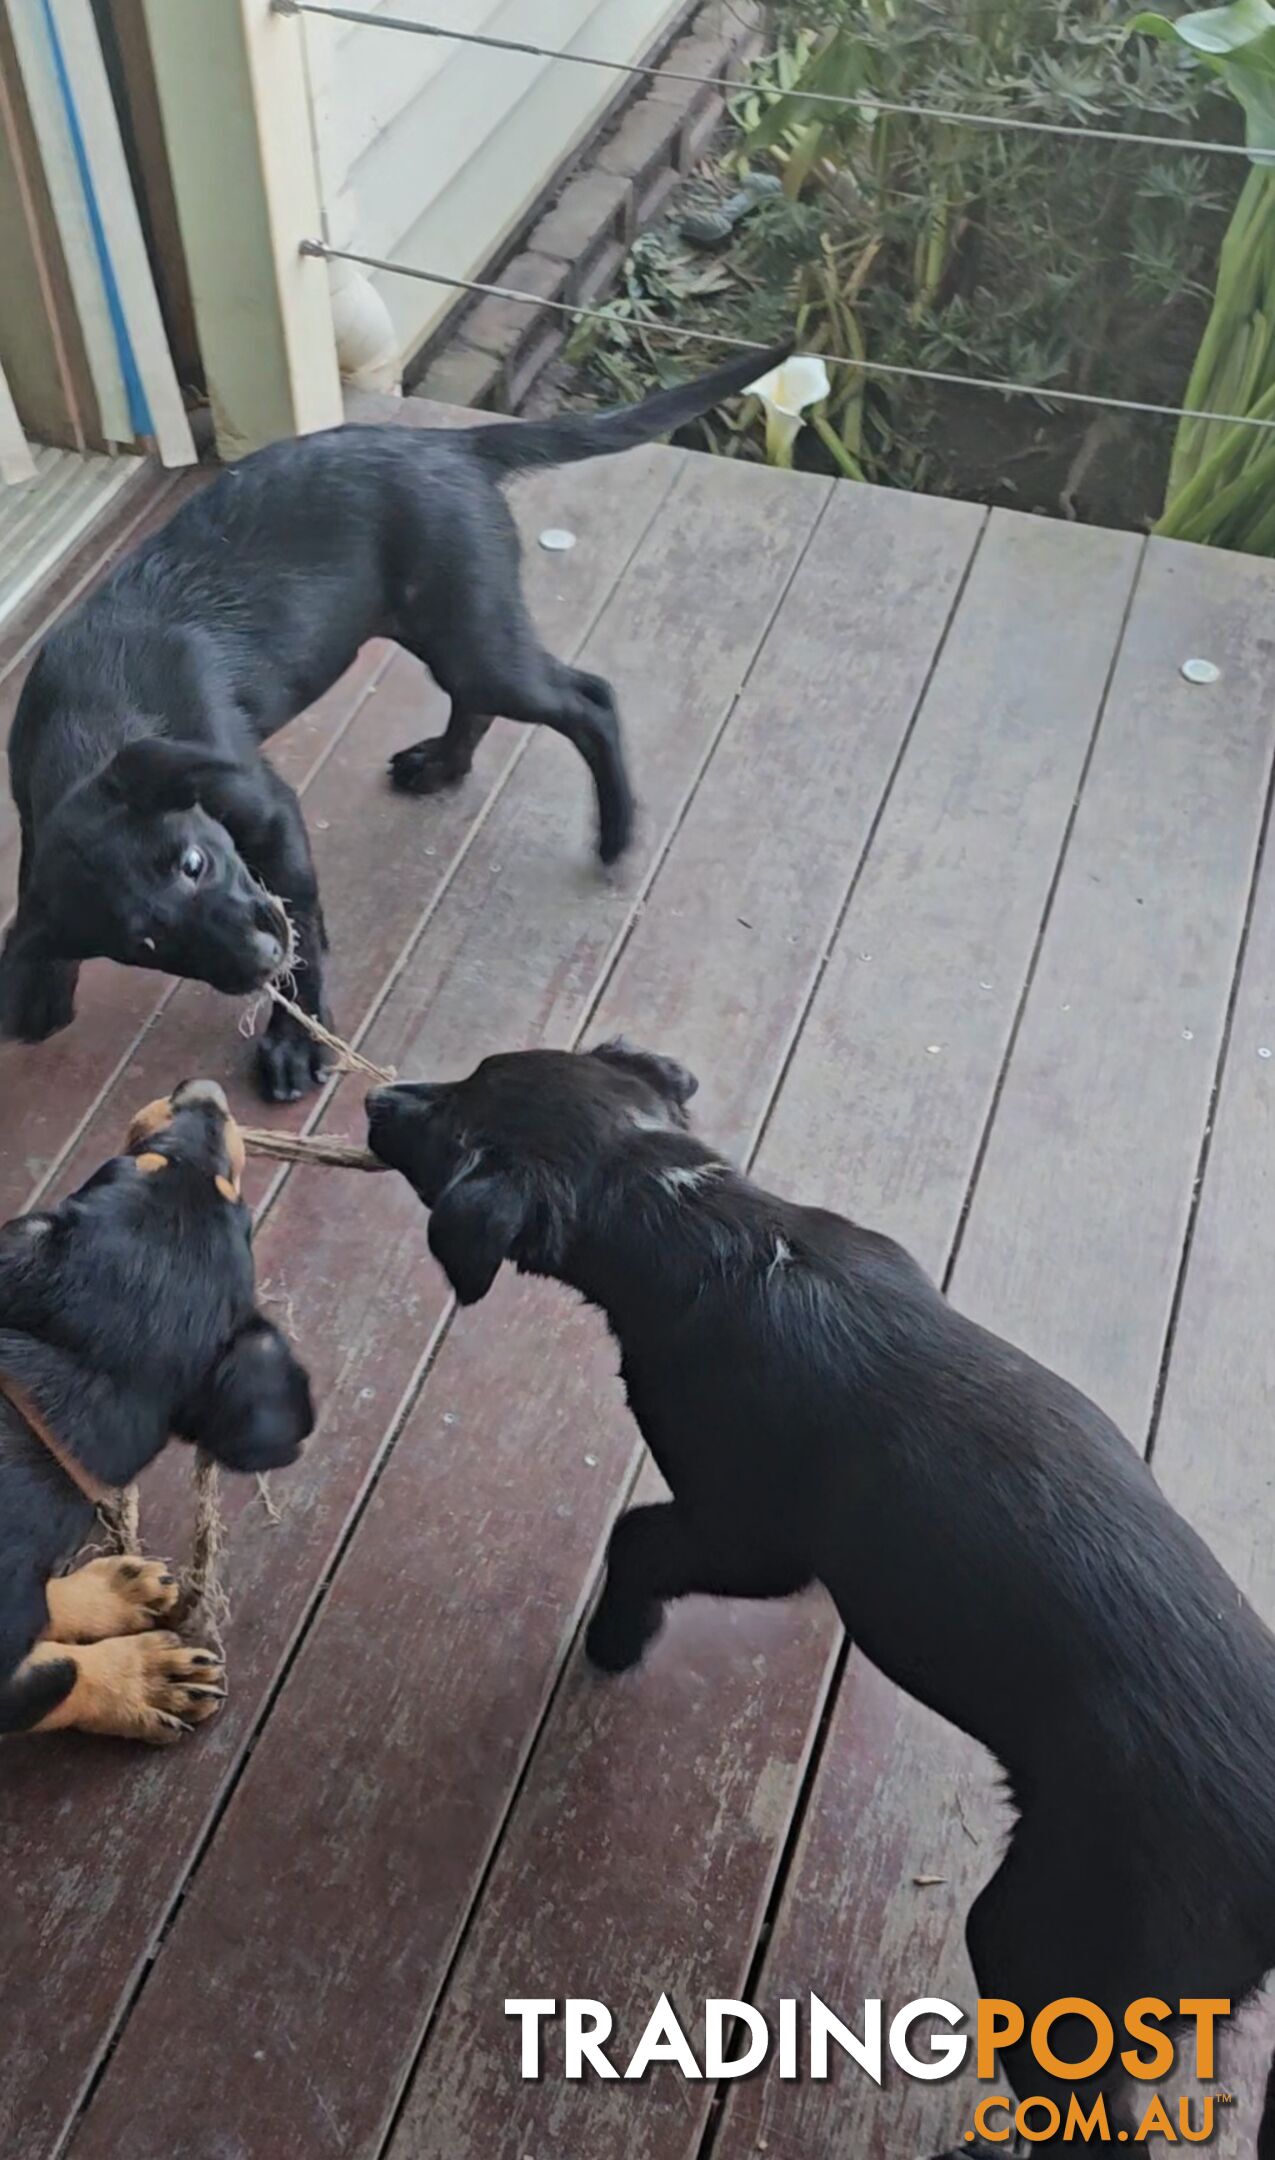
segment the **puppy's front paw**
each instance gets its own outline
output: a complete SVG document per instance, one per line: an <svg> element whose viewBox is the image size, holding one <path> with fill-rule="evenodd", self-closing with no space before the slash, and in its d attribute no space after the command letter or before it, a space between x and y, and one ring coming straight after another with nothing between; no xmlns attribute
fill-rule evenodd
<svg viewBox="0 0 1275 2160"><path fill-rule="evenodd" d="M332 1052L311 1037L287 1014L279 1014L286 1026L272 1024L257 1048L257 1076L259 1091L266 1101L274 1103L295 1102L322 1085L330 1073Z"/></svg>
<svg viewBox="0 0 1275 2160"><path fill-rule="evenodd" d="M661 1629L664 1609L658 1604L622 1604L603 1596L586 1631L585 1644L586 1657L596 1670L609 1675L617 1675L639 1664L647 1647Z"/></svg>
<svg viewBox="0 0 1275 2160"><path fill-rule="evenodd" d="M176 1577L164 1561L125 1557L106 1557L92 1561L64 1577L54 1579L45 1587L50 1617L47 1638L55 1642L88 1644L139 1633L154 1627L175 1610L180 1593Z"/></svg>
<svg viewBox="0 0 1275 2160"><path fill-rule="evenodd" d="M598 856L603 865L610 867L615 864L628 849L632 841L634 822L634 805L626 787L602 800L599 807Z"/></svg>
<svg viewBox="0 0 1275 2160"><path fill-rule="evenodd" d="M396 753L389 761L391 784L399 791L418 796L428 796L460 783L471 767L446 748L444 737L421 741Z"/></svg>
<svg viewBox="0 0 1275 2160"><path fill-rule="evenodd" d="M76 990L79 972L78 964L49 959L29 960L6 949L0 957L0 1037L34 1045L44 1041L69 1026L74 1018Z"/></svg>
<svg viewBox="0 0 1275 2160"><path fill-rule="evenodd" d="M91 1645L72 1653L77 1669L76 1683L67 1699L46 1723L158 1745L171 1745L193 1726L214 1716L224 1698L224 1669L212 1652L187 1646L174 1633L156 1632Z"/></svg>

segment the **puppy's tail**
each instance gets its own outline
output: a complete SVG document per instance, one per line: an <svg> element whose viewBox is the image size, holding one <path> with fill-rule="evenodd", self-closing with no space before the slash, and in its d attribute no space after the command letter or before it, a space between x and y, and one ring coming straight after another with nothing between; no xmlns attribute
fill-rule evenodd
<svg viewBox="0 0 1275 2160"><path fill-rule="evenodd" d="M639 403L595 414L568 413L543 422L522 422L505 426L485 426L465 432L467 445L504 478L532 468L557 466L618 452L660 439L744 390L791 355L791 342L745 353L696 380L656 394Z"/></svg>
<svg viewBox="0 0 1275 2160"><path fill-rule="evenodd" d="M76 1681L76 1666L71 1658L55 1658L26 1665L0 1684L0 1735L30 1731L42 1721L70 1692Z"/></svg>

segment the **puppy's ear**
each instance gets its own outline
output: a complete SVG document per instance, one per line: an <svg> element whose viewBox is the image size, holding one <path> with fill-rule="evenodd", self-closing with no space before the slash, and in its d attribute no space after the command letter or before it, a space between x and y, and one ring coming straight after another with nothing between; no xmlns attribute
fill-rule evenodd
<svg viewBox="0 0 1275 2160"><path fill-rule="evenodd" d="M621 1037L594 1047L590 1054L602 1061L638 1074L657 1090L681 1108L698 1092L699 1083L697 1077L675 1060L631 1045Z"/></svg>
<svg viewBox="0 0 1275 2160"><path fill-rule="evenodd" d="M52 928L39 902L28 896L23 898L0 953L0 1037L37 1044L68 1025L73 1017L78 965L57 954L54 946Z"/></svg>
<svg viewBox="0 0 1275 2160"><path fill-rule="evenodd" d="M308 1376L277 1329L258 1314L237 1335L218 1360L177 1427L182 1436L196 1443L226 1468L243 1472L265 1472L294 1463L315 1422Z"/></svg>
<svg viewBox="0 0 1275 2160"><path fill-rule="evenodd" d="M487 1294L502 1263L509 1258L515 1241L528 1224L529 1203L508 1176L474 1169L457 1177L441 1195L430 1217L428 1240L430 1248L444 1270L461 1305L476 1303Z"/></svg>
<svg viewBox="0 0 1275 2160"><path fill-rule="evenodd" d="M102 776L103 783L132 809L146 815L189 809L211 795L238 772L234 760L206 748L157 735L135 739L119 749Z"/></svg>

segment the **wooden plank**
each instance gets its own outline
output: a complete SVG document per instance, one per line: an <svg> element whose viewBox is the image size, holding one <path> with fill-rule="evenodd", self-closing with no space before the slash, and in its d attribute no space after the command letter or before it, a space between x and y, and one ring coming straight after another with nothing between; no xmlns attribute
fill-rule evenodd
<svg viewBox="0 0 1275 2160"><path fill-rule="evenodd" d="M470 52L431 87L422 102L432 114L436 100L450 112L453 93L463 97L466 77L491 100L494 85L504 122L493 134L486 125L486 107L471 138L461 137L450 165L438 171L431 190L419 189L396 144L400 202L410 210L406 226L395 216L393 236L384 249L359 241L361 251L473 279L498 262L501 248L531 221L586 139L618 109L628 88L625 78L565 62L534 64L513 98L507 71L519 65L515 58ZM600 53L631 63L644 63L669 29L671 10L644 0L599 0L575 34L544 39L558 49ZM421 282L382 273L369 274L395 320L403 353L415 353L456 303L456 295ZM363 166L379 164L376 208L393 200L390 164L373 156ZM503 28L516 38L523 33L525 10L507 6ZM501 59L499 80L490 62ZM474 72L473 61L489 63Z"/></svg>
<svg viewBox="0 0 1275 2160"><path fill-rule="evenodd" d="M77 1749L75 1743L7 1748L0 1804L0 1935L7 1947L0 1996L7 2047L0 2097L0 2144L36 2159L61 2139L135 1985L327 1573L421 1365L438 1296L422 1277L426 1250L423 1212L397 1179L367 1180L355 1206L350 1186L324 1178L291 1179L258 1240L258 1277L284 1322L297 1328L325 1418L305 1461L278 1492L283 1521L271 1524L250 1485L227 1492L234 1606L232 1699L200 1745L151 1762L131 1750ZM577 644L679 474L681 454L652 450L536 481L523 495L524 516L573 524L581 543L568 561L541 553L527 569L535 612L560 650ZM754 584L723 539L716 584L741 571L741 611L753 610L813 514L805 488L798 507L776 513L777 539L761 545L745 519L739 549L758 545ZM153 1548L182 1551L190 1533L189 1471L180 1451L171 1450L147 1483L143 1512ZM364 836L348 818L344 826L371 891L389 899L404 864L386 855L379 825ZM543 883L566 896L559 913L573 925L593 897L550 836ZM699 746L677 700L681 673L665 675L664 735L689 728L682 757L691 764ZM539 796L531 795L529 847L536 851L537 803L563 792L563 773L550 754ZM424 853L429 822L479 814L456 798L457 807L416 805ZM332 1112L338 1129L358 1118L358 1090L347 1090ZM493 872L491 855L476 873L475 912ZM120 1123L139 1097L122 1084L117 1099ZM432 887L423 877L415 895L418 911L428 903ZM531 964L553 973L558 958L547 950ZM666 797L656 804L657 827L669 816ZM368 983L365 1009L380 985Z"/></svg>
<svg viewBox="0 0 1275 2160"><path fill-rule="evenodd" d="M147 230L149 253L166 330L179 380L186 386L202 386L203 374L187 273L142 0L107 0L106 12L98 17L104 52L135 178L138 205Z"/></svg>
<svg viewBox="0 0 1275 2160"><path fill-rule="evenodd" d="M95 14L63 0L49 0L72 92L116 288L116 300L127 324L127 334L150 413L154 438L164 465L171 467L193 466L198 459L161 313Z"/></svg>
<svg viewBox="0 0 1275 2160"><path fill-rule="evenodd" d="M1270 566L1152 542L956 1270L952 1293L961 1306L1062 1369L1143 1438L1150 1414L1264 805L1271 755L1267 662L1261 625L1270 596ZM961 1937L968 1905L998 1859L1001 1826L990 1759L851 1658L756 1999L763 2011L782 1995L816 1992L832 2004L945 1995L964 2005L975 1998ZM881 2092L853 2076L784 2087L770 2075L730 2094L718 2160L741 2160L763 2142L780 2151L832 2149L850 2115L862 2160L933 2151L964 2135L978 2094L970 2082L889 2082ZM1201 651L1222 663L1224 689L1201 696L1179 677L1181 659Z"/></svg>
<svg viewBox="0 0 1275 2160"><path fill-rule="evenodd" d="M1 339L5 368L23 423L38 440L74 449L104 447L95 397L50 190L5 10L0 12L0 228L5 234L6 306Z"/></svg>
<svg viewBox="0 0 1275 2160"><path fill-rule="evenodd" d="M301 253L301 243L318 235L322 225L300 17L282 16L261 3L175 9L165 0L145 0L145 20L210 403L222 457L233 458L274 439L339 423L340 387L326 264Z"/></svg>
<svg viewBox="0 0 1275 2160"><path fill-rule="evenodd" d="M317 155L324 201L330 221L333 206L349 185L359 160L392 128L420 123L415 107L424 89L463 48L447 40L395 35L371 27L309 17L304 26ZM433 19L441 25L469 32L485 30L496 11L500 0L441 0Z"/></svg>
<svg viewBox="0 0 1275 2160"><path fill-rule="evenodd" d="M1271 1404L1275 1397L1275 1342L1269 1322L1270 1287L1275 1271L1275 865L1268 833L1174 1339L1153 1455L1157 1475L1169 1497L1201 1533L1270 1625L1275 1623L1275 1560L1270 1533L1272 1503ZM1239 2022L1221 2060L1222 2081L1236 2095L1209 2150L1220 2160L1247 2160L1254 2146L1275 2029L1275 1996L1269 1991ZM1262 603L1270 606L1270 582Z"/></svg>
<svg viewBox="0 0 1275 2160"><path fill-rule="evenodd" d="M575 1505L528 1507L544 1490L540 1454L567 1446L573 1464L593 1448L593 1424L613 1359L596 1330L578 1360L564 1351L561 1298L547 1302L514 1364L491 1365L503 1307L449 1337L446 1380L430 1386L370 1503L374 1514L336 1580L334 1618L310 1637L226 1816L213 1873L195 1878L174 1930L163 1985L145 1990L75 2142L82 2156L116 2148L120 2109L135 2117L142 2147L179 2117L190 2154L323 2155L370 2148L414 2047L424 1999L534 1725L589 1574L631 1440L602 1426L599 1471ZM476 842L369 1040L404 1071L461 1067L498 1042L570 1039L587 1015L669 834L675 827L830 490L823 483L692 459L586 648L587 663L613 677L628 713L637 787L646 809L633 862L609 882L584 863L586 806L571 759L538 735ZM356 1217L287 1241L277 1274L309 1321L323 1379L332 1338L383 1397L377 1437L446 1308L438 1273L426 1265L424 1213L392 1181L375 1179ZM200 2048L184 2006L210 1930L220 1939L214 1972L196 1984L239 1997L238 2031L265 2015L295 2073L271 2073L247 2043L213 2102L204 2072L157 2037L174 2018ZM323 1501L367 1468L366 1414L344 1376L329 1397ZM222 1882L245 1867L254 1875L252 1930L229 1926ZM490 1690L455 1651L485 1640L498 1664ZM292 1831L281 1854L271 1816L279 1776L289 1785ZM297 1793L294 1720L308 1720L306 1792ZM387 1557L372 1627L348 1617L366 1608L379 1553ZM484 1434L460 1480L457 1442ZM328 2021L338 1997L346 2040L334 2050ZM151 2061L151 2099L140 2096L134 2064ZM506 1548L523 1556L518 1583L507 1580ZM409 1459L434 1487L423 1507ZM287 1906L285 1937L267 1916ZM353 1461L347 1425L365 1435ZM333 1117L358 1116L348 1099Z"/></svg>
<svg viewBox="0 0 1275 2160"><path fill-rule="evenodd" d="M108 442L127 444L134 439L125 384L93 228L57 72L53 42L40 8L10 9L8 18L21 86L39 148L40 166L56 226L104 434Z"/></svg>
<svg viewBox="0 0 1275 2160"><path fill-rule="evenodd" d="M742 1991L839 1638L823 1597L766 1607L694 1601L677 1610L642 1675L602 1688L575 1662L544 1734L402 2116L392 2160L478 2160L492 2119L516 2118L526 2152L624 2151L627 2160L690 2160L704 2129L711 2092L658 2069L644 2082L641 2107L622 2086L521 2083L502 2000L536 1981L540 1993L602 1995L616 2014L622 2060L664 1989L684 2008ZM976 1147L1089 737L1139 547L1114 535L1094 547L1049 526L993 518L760 1151L760 1175L782 1188L847 1204L842 1175L855 1191L887 1181L893 1171L895 1095L923 1091L932 1153L917 1169L926 1211L945 1203L954 1226ZM935 1078L928 1060L911 1057L906 1020L979 967L991 948L1008 979L1004 1000L966 998L965 1054ZM719 928L729 1000L718 1056L727 1088L737 1088L731 1058L751 1054L731 1005L737 952ZM839 656L875 645L881 629L856 642L835 615L824 635ZM724 1127L726 1140L754 1133L770 1087ZM866 983L860 956L867 934L878 940L882 969ZM896 1016L906 1023L888 1073L879 1045ZM753 775L751 839L774 782ZM637 980L621 986L619 1019L643 1009ZM1040 646L1041 595L1057 604L1047 653ZM830 1097L842 1106L842 1128L831 1147L824 1113ZM707 860L690 866L703 890L724 870ZM711 1090L700 1124L716 1138L722 1128ZM846 1049L862 1029L877 1058ZM1092 640L1075 639L1074 618L1089 616ZM775 1068L759 1059L752 1069L773 1083Z"/></svg>

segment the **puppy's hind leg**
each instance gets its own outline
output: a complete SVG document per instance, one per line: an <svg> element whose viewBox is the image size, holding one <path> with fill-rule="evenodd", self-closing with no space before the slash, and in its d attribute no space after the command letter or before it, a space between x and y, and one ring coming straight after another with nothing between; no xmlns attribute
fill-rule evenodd
<svg viewBox="0 0 1275 2160"><path fill-rule="evenodd" d="M1027 2039L1040 2012L1065 1996L1096 2004L1118 2033L1127 2005L1146 1992L1121 1972L1121 1946L1136 1935L1117 1873L1104 1872L1101 1855L1080 1853L1068 1841L1065 1823L1046 1827L1024 1817L999 1868L972 1906L967 1925L967 1944L980 1998L1011 2002L1024 2016L1024 2039L999 2051L1001 2070L1018 2102L1054 2103L1061 2121L1058 2135L1041 2135L1042 2110L1032 2110L1029 2151L1072 2153L1080 2122L1092 2123L1089 2138L1127 2142L1136 2126L1124 2090L1127 2081L1118 2060L1087 2078L1063 2079L1039 2065ZM1081 2014L1056 2018L1048 2042L1059 2063L1083 2065L1095 2051L1093 2021ZM976 2139L952 2146L950 2154L979 2153Z"/></svg>
<svg viewBox="0 0 1275 2160"><path fill-rule="evenodd" d="M444 737L400 753L391 766L396 785L422 792L412 775L461 777L473 755L470 737L486 728L482 715L499 715L524 724L545 726L569 739L584 758L593 777L598 809L598 849L603 862L614 862L629 844L633 809L613 692L605 680L559 661L541 645L516 585L516 555L507 562L504 576L492 581L479 564L468 582L455 575L448 586L445 619L423 636L407 625L396 628L397 640L423 662L453 703L453 718Z"/></svg>
<svg viewBox="0 0 1275 2160"><path fill-rule="evenodd" d="M441 736L423 740L394 754L390 761L391 783L398 791L419 796L428 796L460 783L471 772L475 751L492 724L492 716L477 714L463 709L454 703L446 730Z"/></svg>

